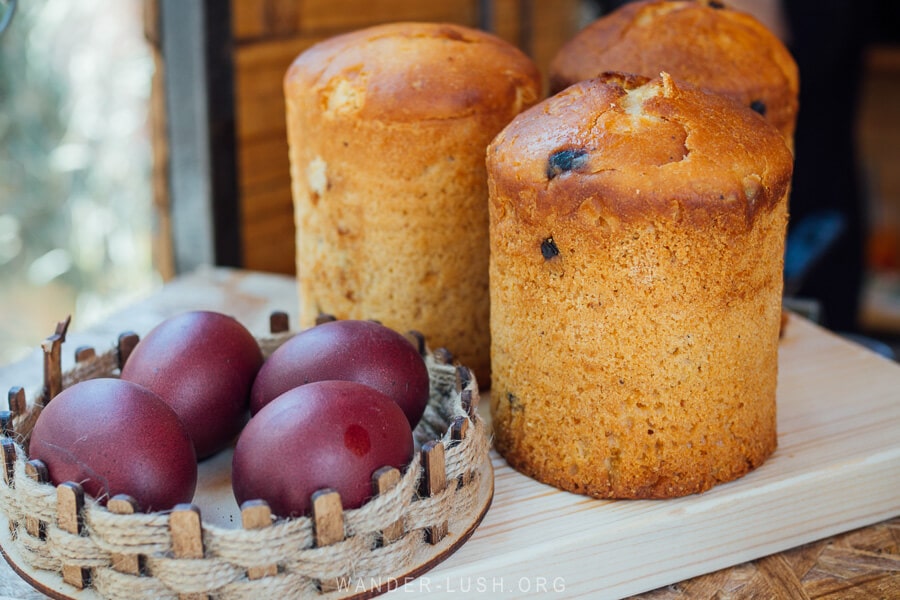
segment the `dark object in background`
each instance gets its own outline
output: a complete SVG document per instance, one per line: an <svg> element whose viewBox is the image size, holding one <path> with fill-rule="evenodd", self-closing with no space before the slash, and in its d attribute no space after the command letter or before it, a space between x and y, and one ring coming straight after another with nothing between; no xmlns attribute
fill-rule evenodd
<svg viewBox="0 0 900 600"><path fill-rule="evenodd" d="M808 275L826 255L832 247L844 234L846 230L845 220L840 212L833 210L816 211L793 223L787 237L784 268L784 296L797 296Z"/></svg>
<svg viewBox="0 0 900 600"><path fill-rule="evenodd" d="M843 0L792 0L782 3L792 36L790 47L800 70L800 108L795 139L795 165L790 203L791 219L789 234L802 227L805 220L829 212L839 215L843 223L843 229L820 259L805 274L795 292L797 296L813 298L822 304L824 324L834 330L849 332L858 330L858 312L865 267L864 250L866 235L865 205L860 180L855 129L863 64L863 51L868 41L875 4L874 0L859 0L851 4Z"/></svg>

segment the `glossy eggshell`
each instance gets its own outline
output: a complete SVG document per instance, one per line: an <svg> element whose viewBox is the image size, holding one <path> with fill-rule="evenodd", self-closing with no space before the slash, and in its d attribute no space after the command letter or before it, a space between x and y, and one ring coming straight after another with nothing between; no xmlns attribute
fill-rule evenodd
<svg viewBox="0 0 900 600"><path fill-rule="evenodd" d="M222 449L232 441L245 423L251 387L264 358L254 336L233 317L210 311L191 311L165 320L148 333L137 345L122 370L122 378L139 384L153 391L172 407L184 423L194 443L198 458L203 459Z"/></svg>
<svg viewBox="0 0 900 600"><path fill-rule="evenodd" d="M232 486L238 503L254 499L264 499L275 514L282 516L299 516L309 513L311 495L323 487L339 491L344 508L357 508L372 496L372 473L381 467L390 466L403 470L412 459L414 448L411 429L405 416L396 403L384 394L360 383L341 381L325 381L297 387L276 398L251 419L239 438L233 458Z"/></svg>
<svg viewBox="0 0 900 600"><path fill-rule="evenodd" d="M333 380L355 381L370 386L394 399L406 415L411 427L415 427L424 412L429 396L429 375L423 359L414 346L398 332L372 321L340 320L322 324L303 331L287 341L271 355L260 370L251 392L251 413L255 414L271 400L294 387L316 381Z"/></svg>
<svg viewBox="0 0 900 600"><path fill-rule="evenodd" d="M46 462L51 480L56 485L68 481L81 483L86 493L104 503L110 497L122 493L132 495L144 511L167 510L177 504L191 501L197 484L198 468L192 442L181 422L173 410L155 394L135 384L115 379L100 379L85 380L64 390L43 409L34 427L28 457Z"/></svg>

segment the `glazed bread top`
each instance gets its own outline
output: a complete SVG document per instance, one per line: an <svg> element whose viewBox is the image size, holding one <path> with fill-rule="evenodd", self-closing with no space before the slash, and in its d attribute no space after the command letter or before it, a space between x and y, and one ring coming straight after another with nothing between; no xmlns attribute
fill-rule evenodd
<svg viewBox="0 0 900 600"><path fill-rule="evenodd" d="M704 227L714 224L750 228L758 211L782 200L787 192L793 165L792 155L780 134L756 112L727 98L672 79L665 73L655 79L616 74L581 82L521 113L490 144L487 157L492 208L497 218L512 210L518 219L533 224L577 220L599 225L598 231L621 222L665 218Z"/></svg>
<svg viewBox="0 0 900 600"><path fill-rule="evenodd" d="M677 79L727 95L763 114L785 135L792 135L797 106L799 83L796 63L781 41L751 15L730 9L716 0L681 1L649 0L629 4L597 20L580 32L561 49L551 63L550 78L551 91L556 92L578 81L594 77L605 71L618 71L654 77L664 70Z"/></svg>
<svg viewBox="0 0 900 600"><path fill-rule="evenodd" d="M305 94L315 94L325 114L396 123L460 118L483 113L508 112L510 118L540 97L540 75L532 61L514 46L490 34L458 25L410 22L381 25L337 36L312 47L298 57L286 73L284 84L288 102Z"/></svg>

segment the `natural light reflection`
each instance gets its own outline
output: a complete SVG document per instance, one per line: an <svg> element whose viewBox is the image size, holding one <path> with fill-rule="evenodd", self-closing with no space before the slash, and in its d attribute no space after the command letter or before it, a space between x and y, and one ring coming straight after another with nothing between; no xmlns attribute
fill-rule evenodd
<svg viewBox="0 0 900 600"><path fill-rule="evenodd" d="M153 62L143 35L142 0L29 0L21 3L10 26L0 39L0 364L15 359L39 343L66 314L73 314L75 327L83 327L159 284L151 264L152 217L151 158L147 114Z"/></svg>

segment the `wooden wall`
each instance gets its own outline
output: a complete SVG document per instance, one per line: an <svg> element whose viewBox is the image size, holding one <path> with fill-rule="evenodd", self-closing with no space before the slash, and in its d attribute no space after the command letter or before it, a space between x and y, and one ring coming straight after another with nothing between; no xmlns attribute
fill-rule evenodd
<svg viewBox="0 0 900 600"><path fill-rule="evenodd" d="M454 22L475 27L481 18L478 0L232 0L237 144L244 267L249 269L286 273L294 273L294 230L288 159L282 79L289 65L298 54L316 42L342 32L385 22L407 20ZM576 32L578 25L578 0L494 0L493 31L530 53L545 73L549 61L560 45Z"/></svg>

